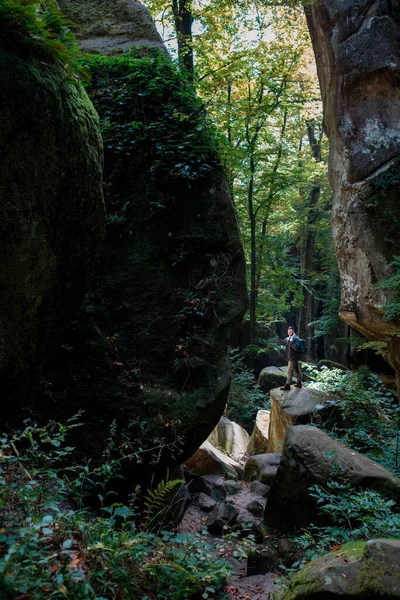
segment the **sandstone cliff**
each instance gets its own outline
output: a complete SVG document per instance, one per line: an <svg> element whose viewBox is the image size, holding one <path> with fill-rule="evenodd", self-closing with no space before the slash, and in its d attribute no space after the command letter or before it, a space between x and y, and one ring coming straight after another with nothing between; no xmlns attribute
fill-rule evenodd
<svg viewBox="0 0 400 600"><path fill-rule="evenodd" d="M336 0L306 4L306 13L315 53L324 106L324 120L330 143L330 178L333 191L333 232L341 279L341 318L371 340L385 342L385 356L396 372L399 382L400 366L400 322L385 315L385 309L394 298L396 291L380 287L379 283L394 272L393 261L398 254L400 207L399 199L400 101L399 93L400 67L399 63L400 49L399 1L352 0L344 3Z"/></svg>

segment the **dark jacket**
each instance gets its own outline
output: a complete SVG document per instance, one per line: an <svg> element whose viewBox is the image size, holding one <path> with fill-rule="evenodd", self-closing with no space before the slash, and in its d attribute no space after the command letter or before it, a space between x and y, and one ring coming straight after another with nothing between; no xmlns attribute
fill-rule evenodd
<svg viewBox="0 0 400 600"><path fill-rule="evenodd" d="M297 360L301 357L300 356L298 352L298 349L300 345L300 339L295 333L293 336L293 340L291 343L289 337L286 338L287 356L288 360Z"/></svg>

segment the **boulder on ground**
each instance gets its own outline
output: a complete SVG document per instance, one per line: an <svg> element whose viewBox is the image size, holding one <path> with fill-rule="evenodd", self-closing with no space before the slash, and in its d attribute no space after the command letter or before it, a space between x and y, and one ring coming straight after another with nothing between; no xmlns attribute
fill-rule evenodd
<svg viewBox="0 0 400 600"><path fill-rule="evenodd" d="M270 487L264 484L259 481L255 480L255 481L251 482L249 488L252 493L264 498L266 498L268 495L270 491Z"/></svg>
<svg viewBox="0 0 400 600"><path fill-rule="evenodd" d="M270 366L265 368L260 372L258 380L258 384L264 392L269 393L271 389L278 387L285 384L287 376L287 368L281 367Z"/></svg>
<svg viewBox="0 0 400 600"><path fill-rule="evenodd" d="M246 505L246 509L252 514L257 517L262 517L264 513L264 511L266 500L257 499L250 502Z"/></svg>
<svg viewBox="0 0 400 600"><path fill-rule="evenodd" d="M400 500L400 480L384 468L366 457L342 445L314 426L289 427L281 461L268 498L265 513L265 523L286 530L290 530L299 527L305 527L311 523L318 524L326 521L327 517L322 518L318 515L316 500L309 495L309 487L314 484L324 485L329 479L336 479L340 470L340 477L346 479L355 487L376 490L389 497Z"/></svg>
<svg viewBox="0 0 400 600"><path fill-rule="evenodd" d="M333 419L337 406L337 402L334 396L322 391L309 388L298 388L292 387L288 392L277 388L270 391L271 409L270 422L268 436L268 453L281 452L285 441L286 432L289 425L307 424L316 421L326 423Z"/></svg>
<svg viewBox="0 0 400 600"><path fill-rule="evenodd" d="M243 467L232 459L224 454L213 446L206 440L194 454L185 462L184 467L189 471L201 475L207 475L224 474L234 479L243 478Z"/></svg>
<svg viewBox="0 0 400 600"><path fill-rule="evenodd" d="M222 477L213 475L203 476L185 471L184 473L186 482L191 493L203 493L219 502L226 498L226 492L223 486L224 481Z"/></svg>
<svg viewBox="0 0 400 600"><path fill-rule="evenodd" d="M257 414L255 423L254 428L247 447L247 454L252 455L263 454L267 452L267 447L268 433L270 422L270 411L264 410L259 410Z"/></svg>
<svg viewBox="0 0 400 600"><path fill-rule="evenodd" d="M218 423L207 439L213 446L221 451L234 457L235 458L239 458L246 452L250 437L246 430L236 423L222 416Z"/></svg>
<svg viewBox="0 0 400 600"><path fill-rule="evenodd" d="M244 480L249 482L258 481L267 485L270 484L277 471L281 458L281 454L277 453L266 454L256 455L249 458L245 466L244 473Z"/></svg>
<svg viewBox="0 0 400 600"><path fill-rule="evenodd" d="M209 532L220 536L223 533L224 527L233 525L237 520L239 513L238 509L231 503L222 502L216 505L210 514L207 525Z"/></svg>
<svg viewBox="0 0 400 600"><path fill-rule="evenodd" d="M235 481L231 481L227 480L229 481L224 481L223 484L222 484L225 490L227 495L234 495L238 494L242 492L242 488L240 484Z"/></svg>
<svg viewBox="0 0 400 600"><path fill-rule="evenodd" d="M292 578L282 600L287 600L327 598L331 600L351 598L366 600L378 598L384 598L388 600L397 600L400 596L400 540L393 540L380 539L367 541L350 542L344 545L339 551L332 552L308 564Z"/></svg>
<svg viewBox="0 0 400 600"><path fill-rule="evenodd" d="M216 506L217 502L212 497L208 495L203 492L201 492L198 497L198 501L199 507L202 511L209 512Z"/></svg>
<svg viewBox="0 0 400 600"><path fill-rule="evenodd" d="M281 559L276 551L263 545L262 546L258 546L251 550L248 555L247 566L247 576L270 573L271 571L275 571L281 563Z"/></svg>

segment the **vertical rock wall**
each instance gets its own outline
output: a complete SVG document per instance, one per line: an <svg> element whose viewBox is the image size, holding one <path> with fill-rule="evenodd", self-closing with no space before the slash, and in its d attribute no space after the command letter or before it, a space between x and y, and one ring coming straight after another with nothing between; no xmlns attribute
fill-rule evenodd
<svg viewBox="0 0 400 600"><path fill-rule="evenodd" d="M306 5L306 14L314 48L324 107L324 120L330 143L330 178L334 196L332 226L341 280L341 318L371 340L386 342L385 357L400 377L400 321L393 319L388 321L384 316L384 308L394 297L393 291L380 288L378 284L394 272L389 265L399 255L400 191L400 25L400 2L385 0L328 0L312 2Z"/></svg>

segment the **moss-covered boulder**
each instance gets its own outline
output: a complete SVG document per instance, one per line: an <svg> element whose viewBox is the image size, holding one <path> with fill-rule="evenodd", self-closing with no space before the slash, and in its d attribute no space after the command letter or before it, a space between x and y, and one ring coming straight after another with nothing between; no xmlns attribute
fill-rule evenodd
<svg viewBox="0 0 400 600"><path fill-rule="evenodd" d="M328 480L345 478L354 488L375 490L399 503L400 499L400 479L379 464L332 439L321 430L311 426L299 425L289 427L280 463L269 494L265 514L265 523L286 530L307 526L311 523L325 525L329 517L318 513L316 499L312 497L309 490L310 486L316 484L324 486Z"/></svg>
<svg viewBox="0 0 400 600"><path fill-rule="evenodd" d="M338 600L354 598L365 600L373 600L377 598L392 600L400 597L400 540L377 539L364 542L350 542L341 547L339 551L332 552L308 564L292 578L282 600L312 599L321 600L328 598L332 600Z"/></svg>
<svg viewBox="0 0 400 600"><path fill-rule="evenodd" d="M271 389L285 385L287 378L287 367L282 367L271 366L263 368L260 373L257 383L264 392L269 393Z"/></svg>
<svg viewBox="0 0 400 600"><path fill-rule="evenodd" d="M45 52L28 49L21 42L16 46L4 44L0 48L0 288L0 371L3 418L11 419L15 409L27 403L27 392L44 357L61 346L52 347L55 338L67 327L69 316L75 312L82 300L88 276L92 271L104 237L105 216L102 187L102 146L98 117L83 87L75 81L67 79L64 68Z"/></svg>
<svg viewBox="0 0 400 600"><path fill-rule="evenodd" d="M139 470L150 478L154 469L160 469L161 477L165 477L165 469L190 457L211 432L223 412L230 384L230 371L226 356L231 329L240 321L246 306L245 262L231 196L217 152L217 138L209 124L203 106L162 49L144 46L140 37L138 48L111 56L93 55L85 61L92 77L88 92L100 116L104 146L104 174L107 217L105 249L102 262L80 312L63 343L66 350L62 363L54 364L49 378L53 395L58 401L58 409L69 415L83 408L85 424L76 443L78 451L100 461L106 445L117 461L124 456L125 481L129 487L141 477ZM111 3L92 2L98 9Z"/></svg>

